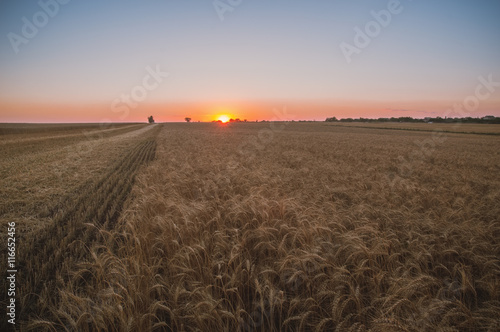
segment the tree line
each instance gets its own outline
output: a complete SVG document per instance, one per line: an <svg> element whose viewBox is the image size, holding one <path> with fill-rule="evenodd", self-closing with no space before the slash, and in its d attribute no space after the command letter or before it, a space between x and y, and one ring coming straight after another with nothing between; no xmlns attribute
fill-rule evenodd
<svg viewBox="0 0 500 332"><path fill-rule="evenodd" d="M427 117L422 119L419 118L405 117L377 118L378 119L364 118L346 118L338 119L335 117L326 118L325 122L396 122L419 123L473 123L496 124L500 124L500 117L486 116L481 118L477 117L477 118L470 117L458 118Z"/></svg>

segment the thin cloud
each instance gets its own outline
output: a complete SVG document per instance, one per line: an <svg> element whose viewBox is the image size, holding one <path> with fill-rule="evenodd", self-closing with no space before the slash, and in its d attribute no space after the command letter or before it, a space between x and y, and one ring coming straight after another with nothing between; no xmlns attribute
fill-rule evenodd
<svg viewBox="0 0 500 332"><path fill-rule="evenodd" d="M398 109L393 109L389 108L385 110L388 110L394 112L411 112L420 113L431 114L435 114L438 112L432 111L428 111L416 110Z"/></svg>

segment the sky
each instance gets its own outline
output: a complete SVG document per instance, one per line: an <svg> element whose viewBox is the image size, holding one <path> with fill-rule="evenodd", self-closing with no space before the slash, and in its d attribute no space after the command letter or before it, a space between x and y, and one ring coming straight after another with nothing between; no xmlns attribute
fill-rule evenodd
<svg viewBox="0 0 500 332"><path fill-rule="evenodd" d="M500 115L500 0L359 0L189 0L111 0L107 1L49 0L29 1L1 0L0 5L0 122L129 122L144 121L152 114L157 122L178 121L190 116L194 121L212 121L222 114L249 120L323 120L327 117L364 117L368 118L410 116L418 118Z"/></svg>

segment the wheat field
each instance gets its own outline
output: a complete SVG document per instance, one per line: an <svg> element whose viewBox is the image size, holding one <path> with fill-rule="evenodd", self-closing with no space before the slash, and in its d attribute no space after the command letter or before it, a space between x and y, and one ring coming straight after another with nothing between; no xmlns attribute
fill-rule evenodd
<svg viewBox="0 0 500 332"><path fill-rule="evenodd" d="M74 148L87 141L80 128L67 128L70 139L46 140L46 131L2 134L2 148L10 158L2 159L2 224L15 219L19 229L19 330L46 331L500 331L500 141L499 136L332 126L322 123L182 123L123 126L105 130L75 162ZM14 143L23 139L32 141L19 151ZM59 166L54 176L45 165Z"/></svg>

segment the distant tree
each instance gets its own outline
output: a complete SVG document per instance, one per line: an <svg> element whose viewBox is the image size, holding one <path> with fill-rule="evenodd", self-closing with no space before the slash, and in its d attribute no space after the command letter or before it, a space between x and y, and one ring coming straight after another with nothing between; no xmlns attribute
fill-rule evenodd
<svg viewBox="0 0 500 332"><path fill-rule="evenodd" d="M148 117L148 122L150 123L154 123L155 122L153 116L152 115Z"/></svg>
<svg viewBox="0 0 500 332"><path fill-rule="evenodd" d="M336 122L338 121L336 117L332 117L330 118L326 118L326 120L324 121L329 122Z"/></svg>
<svg viewBox="0 0 500 332"><path fill-rule="evenodd" d="M339 121L343 122L352 122L355 120L352 118L344 118Z"/></svg>
<svg viewBox="0 0 500 332"><path fill-rule="evenodd" d="M190 117L186 117L185 120L185 121L189 123L191 120L191 118Z"/></svg>

